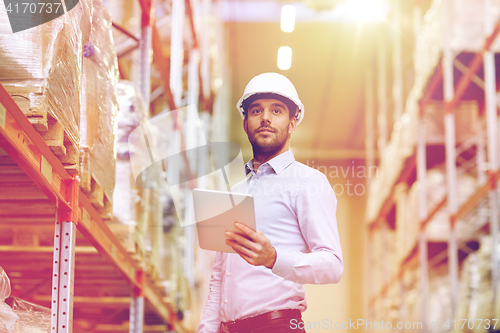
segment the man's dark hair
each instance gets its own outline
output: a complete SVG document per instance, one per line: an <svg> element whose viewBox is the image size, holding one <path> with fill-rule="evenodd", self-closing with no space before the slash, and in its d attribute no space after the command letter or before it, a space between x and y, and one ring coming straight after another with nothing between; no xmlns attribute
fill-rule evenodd
<svg viewBox="0 0 500 333"><path fill-rule="evenodd" d="M298 108L296 104L288 98L278 94L270 93L262 93L253 95L246 99L242 102L242 106L244 110L245 118L247 118L248 114L248 109L253 102L259 99L275 99L280 101L284 103L287 107L289 111L289 116L290 120L295 117L298 111Z"/></svg>

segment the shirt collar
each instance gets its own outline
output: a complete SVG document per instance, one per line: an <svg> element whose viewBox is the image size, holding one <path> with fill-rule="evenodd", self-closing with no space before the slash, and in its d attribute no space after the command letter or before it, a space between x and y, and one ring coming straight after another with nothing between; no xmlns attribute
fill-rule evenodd
<svg viewBox="0 0 500 333"><path fill-rule="evenodd" d="M291 149L275 157L262 165L269 164L276 174L280 173L287 167L295 161L293 153ZM251 159L245 166L245 174L247 175L254 171L253 165L254 159Z"/></svg>

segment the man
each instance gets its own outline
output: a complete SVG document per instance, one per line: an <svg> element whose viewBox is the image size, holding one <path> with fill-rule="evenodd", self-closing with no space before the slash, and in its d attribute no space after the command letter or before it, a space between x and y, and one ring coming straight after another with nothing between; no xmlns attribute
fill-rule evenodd
<svg viewBox="0 0 500 333"><path fill-rule="evenodd" d="M337 202L333 191L325 175L318 171L296 161L289 147L292 133L303 118L304 108L293 85L285 76L275 73L265 73L252 78L237 106L243 118L243 126L253 149L254 158L246 164L247 178L233 188L233 192L244 191L254 196L257 232L236 222L235 227L240 230L242 235L226 231L227 242L236 253L216 253L211 279L209 296L199 327L199 333L231 332L246 333L304 332L300 314L307 308L303 283L323 284L339 282L343 272L343 262L335 215Z"/></svg>

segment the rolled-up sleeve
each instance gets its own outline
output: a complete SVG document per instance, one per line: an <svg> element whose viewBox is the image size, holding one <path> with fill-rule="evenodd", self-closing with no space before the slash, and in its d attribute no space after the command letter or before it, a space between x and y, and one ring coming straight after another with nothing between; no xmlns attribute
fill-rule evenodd
<svg viewBox="0 0 500 333"><path fill-rule="evenodd" d="M209 288L208 300L205 306L198 330L198 333L217 333L221 322L218 315L220 304L220 298L222 259L222 252L217 252L215 256Z"/></svg>
<svg viewBox="0 0 500 333"><path fill-rule="evenodd" d="M302 183L301 190L297 192L296 205L298 222L303 236L310 251L308 254L298 251L292 251L276 248L277 256L276 262L272 269L273 273L289 280L302 284L320 284L339 283L344 269L336 217L337 200L332 188L325 175L317 172Z"/></svg>

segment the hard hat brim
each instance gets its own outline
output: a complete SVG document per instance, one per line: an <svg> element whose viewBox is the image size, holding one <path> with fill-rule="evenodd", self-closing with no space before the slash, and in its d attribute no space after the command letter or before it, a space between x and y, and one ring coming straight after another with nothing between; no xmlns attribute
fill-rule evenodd
<svg viewBox="0 0 500 333"><path fill-rule="evenodd" d="M248 99L252 97L257 95L268 94L272 94L281 96L285 98L293 103L297 106L298 110L297 117L296 115L297 121L297 125L302 121L304 114L304 106L301 102L294 99L278 92L256 92L252 93L249 93L245 94L241 97L237 103L236 107L241 115L242 119L245 119L245 111L243 105L244 102Z"/></svg>

